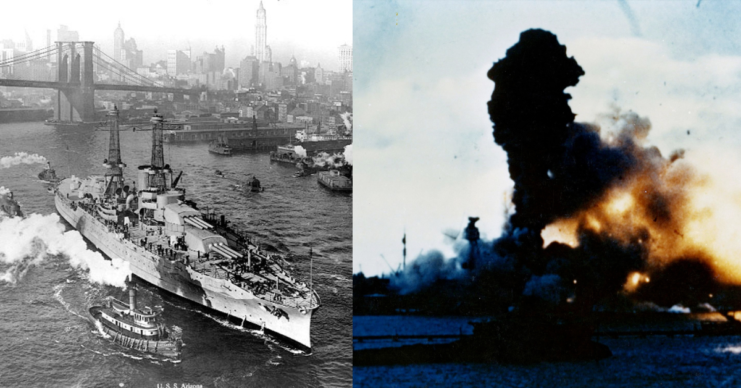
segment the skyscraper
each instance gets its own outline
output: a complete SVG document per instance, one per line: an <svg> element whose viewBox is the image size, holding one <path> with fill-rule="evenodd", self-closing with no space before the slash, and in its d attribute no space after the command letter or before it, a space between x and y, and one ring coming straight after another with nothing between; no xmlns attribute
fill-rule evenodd
<svg viewBox="0 0 741 388"><path fill-rule="evenodd" d="M124 32L121 27L120 22L119 22L118 26L114 32L114 59L121 63L126 59L124 53Z"/></svg>
<svg viewBox="0 0 741 388"><path fill-rule="evenodd" d="M352 46L345 44L341 45L339 48L340 72L352 72Z"/></svg>
<svg viewBox="0 0 741 388"><path fill-rule="evenodd" d="M261 0L259 8L256 13L256 17L255 50L255 55L259 62L269 60L268 58L266 46L267 46L266 41L267 28L266 21L266 13Z"/></svg>

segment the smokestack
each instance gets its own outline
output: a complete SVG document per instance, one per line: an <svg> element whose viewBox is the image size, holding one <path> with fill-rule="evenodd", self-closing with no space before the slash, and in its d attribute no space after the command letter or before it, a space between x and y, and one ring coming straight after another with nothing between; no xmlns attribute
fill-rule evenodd
<svg viewBox="0 0 741 388"><path fill-rule="evenodd" d="M136 308L136 289L134 285L131 285L130 290L129 288L130 311L132 311L133 312Z"/></svg>

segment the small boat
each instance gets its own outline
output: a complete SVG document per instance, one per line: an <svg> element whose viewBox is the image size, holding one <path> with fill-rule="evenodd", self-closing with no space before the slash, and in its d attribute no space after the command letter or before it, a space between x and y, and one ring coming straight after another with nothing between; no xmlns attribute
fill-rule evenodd
<svg viewBox="0 0 741 388"><path fill-rule="evenodd" d="M303 158L295 152L295 147L290 144L283 146L277 146L276 151L270 151L270 160L272 161L291 164L295 164Z"/></svg>
<svg viewBox="0 0 741 388"><path fill-rule="evenodd" d="M129 293L130 303L128 304L111 297L107 298L103 305L97 305L90 307L89 311L92 316L104 333L108 335L112 341L123 346L146 352L159 354L171 358L181 358L182 340L171 332L160 319L161 311L155 311L148 307L141 309L137 308L135 287L130 286Z"/></svg>
<svg viewBox="0 0 741 388"><path fill-rule="evenodd" d="M218 154L232 156L232 148L228 144L228 140L225 135L221 135L216 139L209 143L209 152Z"/></svg>
<svg viewBox="0 0 741 388"><path fill-rule="evenodd" d="M244 190L245 191L256 192L260 192L264 191L264 187L262 187L260 182L254 175L251 180L247 181L245 185L243 186Z"/></svg>
<svg viewBox="0 0 741 388"><path fill-rule="evenodd" d="M224 175L222 171L220 170L216 170L215 173L217 175L223 177Z"/></svg>
<svg viewBox="0 0 741 388"><path fill-rule="evenodd" d="M38 179L46 183L55 184L59 182L63 179L56 176L55 171L55 170L51 168L50 162L47 162L47 166L46 166L45 170L38 174Z"/></svg>
<svg viewBox="0 0 741 388"><path fill-rule="evenodd" d="M348 177L344 176L337 170L331 170L329 171L320 171L318 174L317 181L324 186L334 191L347 192L352 192L352 181Z"/></svg>
<svg viewBox="0 0 741 388"><path fill-rule="evenodd" d="M0 187L0 219L8 217L24 217L19 204L14 198L12 191L9 190L4 187Z"/></svg>

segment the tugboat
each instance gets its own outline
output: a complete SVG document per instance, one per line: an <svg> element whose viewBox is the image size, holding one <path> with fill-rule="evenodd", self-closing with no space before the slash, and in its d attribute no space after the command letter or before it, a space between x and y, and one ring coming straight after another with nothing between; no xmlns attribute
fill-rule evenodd
<svg viewBox="0 0 741 388"><path fill-rule="evenodd" d="M20 206L17 201L15 201L12 191L9 190L4 187L0 187L0 220L4 218L11 217L23 217L23 214L21 210Z"/></svg>
<svg viewBox="0 0 741 388"><path fill-rule="evenodd" d="M249 190L251 192L260 192L264 191L264 187L262 187L260 181L253 175L251 180L247 181L244 187L245 191Z"/></svg>
<svg viewBox="0 0 741 388"><path fill-rule="evenodd" d="M55 173L55 170L51 168L50 162L47 161L47 165L45 169L45 170L38 174L38 179L46 183L55 184L61 181L63 179L58 177L57 177Z"/></svg>
<svg viewBox="0 0 741 388"><path fill-rule="evenodd" d="M113 342L130 348L146 352L159 354L170 358L179 359L181 355L182 341L180 337L173 334L160 319L162 311L155 311L148 307L138 308L136 301L136 288L132 285L129 290L130 303L127 304L109 296L104 304L90 307L89 311L95 321L100 323L100 327L104 333L108 335Z"/></svg>
<svg viewBox="0 0 741 388"><path fill-rule="evenodd" d="M55 205L58 212L68 223L107 256L120 258L128 262L134 275L146 282L239 321L264 328L265 332L276 334L305 348L311 349L311 317L321 303L311 283L301 282L289 272L287 263L281 256L267 253L256 244L253 237L231 228L224 215L218 219L215 212L203 213L193 200L186 199L186 190L178 185L179 179L174 179L170 166L164 163L163 136L164 118L156 113L153 117L151 164L138 166L136 182L124 182L119 139L118 110L108 113L111 140L106 174L82 179L72 177L64 180L57 186Z"/></svg>
<svg viewBox="0 0 741 388"><path fill-rule="evenodd" d="M340 171L336 170L331 170L329 171L322 171L318 173L317 181L324 186L334 191L345 192L352 192L352 181L348 178L340 174Z"/></svg>
<svg viewBox="0 0 741 388"><path fill-rule="evenodd" d="M232 148L228 144L228 138L224 135L219 135L216 140L209 143L209 152L218 154L232 156Z"/></svg>

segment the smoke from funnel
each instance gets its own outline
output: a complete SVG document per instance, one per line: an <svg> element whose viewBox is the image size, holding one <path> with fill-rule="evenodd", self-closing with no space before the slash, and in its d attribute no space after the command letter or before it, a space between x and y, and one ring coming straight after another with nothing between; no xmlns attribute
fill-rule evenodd
<svg viewBox="0 0 741 388"><path fill-rule="evenodd" d="M352 113L348 112L347 112L340 114L340 115L346 127L347 132L352 132L352 125L353 127L352 118L353 118Z"/></svg>
<svg viewBox="0 0 741 388"><path fill-rule="evenodd" d="M344 147L344 151L343 153L345 161L350 165L353 165L352 145L353 144L351 144Z"/></svg>
<svg viewBox="0 0 741 388"><path fill-rule="evenodd" d="M3 219L0 223L0 241L13 243L6 243L0 244L0 280L12 283L19 281L32 266L37 265L52 256L65 256L72 267L87 271L90 282L110 285L125 288L125 279L131 274L128 262L118 259L107 261L100 253L88 250L87 245L80 234L74 230L65 232L65 228L56 214L44 215L32 214L26 218L17 217Z"/></svg>
<svg viewBox="0 0 741 388"><path fill-rule="evenodd" d="M294 152L300 157L305 158L303 157L307 157L307 152L305 148L301 146L295 146L294 148Z"/></svg>
<svg viewBox="0 0 741 388"><path fill-rule="evenodd" d="M0 165L3 168L9 168L9 167L21 164L46 164L48 160L44 157L36 154L29 154L25 152L16 152L14 156L7 156L0 158Z"/></svg>
<svg viewBox="0 0 741 388"><path fill-rule="evenodd" d="M325 152L321 152L312 158L313 165L320 167L324 167L337 168L347 165L346 156L342 154L333 154L331 155Z"/></svg>

